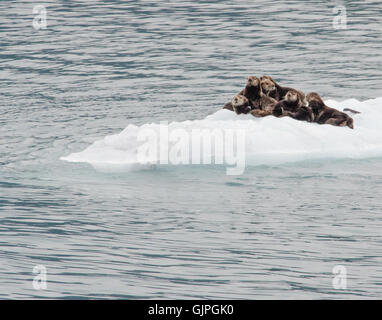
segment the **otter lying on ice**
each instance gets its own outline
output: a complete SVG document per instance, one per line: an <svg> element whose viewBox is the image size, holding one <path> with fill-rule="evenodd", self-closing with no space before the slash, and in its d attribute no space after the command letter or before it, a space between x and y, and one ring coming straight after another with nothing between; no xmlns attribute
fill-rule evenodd
<svg viewBox="0 0 382 320"><path fill-rule="evenodd" d="M354 130L353 119L345 113L337 110L333 108L326 106L321 97L316 93L312 92L307 95L307 100L311 109L312 109L314 117L314 122L321 124L329 124L337 126L347 126Z"/></svg>
<svg viewBox="0 0 382 320"><path fill-rule="evenodd" d="M321 97L316 93L312 92L305 96L304 92L291 88L281 86L269 76L262 76L260 79L254 76L247 77L245 88L228 103L223 108L236 112L238 114L246 114L250 113L256 117L264 117L270 115L277 117L283 117L287 116L300 121L314 122L320 124L328 124L336 126L347 126L352 129L354 128L353 119L345 113L330 107L326 106ZM347 108L343 110L358 114L360 112Z"/></svg>
<svg viewBox="0 0 382 320"><path fill-rule="evenodd" d="M261 113L263 116L272 114L273 107L277 102L276 100L263 94L261 87L260 79L254 76L247 77L247 79L245 88L236 96L240 95L246 97L252 110L258 110L259 117ZM224 108L233 111L232 101L224 105Z"/></svg>

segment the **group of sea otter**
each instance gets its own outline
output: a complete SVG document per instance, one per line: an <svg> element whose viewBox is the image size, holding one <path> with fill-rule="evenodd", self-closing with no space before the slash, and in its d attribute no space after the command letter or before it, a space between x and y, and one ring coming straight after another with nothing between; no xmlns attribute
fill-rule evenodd
<svg viewBox="0 0 382 320"><path fill-rule="evenodd" d="M223 108L236 112L238 114L251 114L256 117L264 117L270 115L278 117L283 117L288 116L294 119L302 121L314 122L320 124L329 124L342 127L347 126L354 130L353 119L345 113L330 107L326 106L319 94L313 92L306 95L302 92L292 88L280 86L272 77L263 75L260 79L255 76L251 76L247 78L246 87L228 103ZM346 108L344 111L349 111L353 113L360 113L357 111Z"/></svg>

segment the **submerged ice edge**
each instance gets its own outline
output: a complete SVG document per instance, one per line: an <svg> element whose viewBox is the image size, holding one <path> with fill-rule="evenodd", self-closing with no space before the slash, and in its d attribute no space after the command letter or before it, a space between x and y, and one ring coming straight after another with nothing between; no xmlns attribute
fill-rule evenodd
<svg viewBox="0 0 382 320"><path fill-rule="evenodd" d="M223 164L232 168L240 168L247 165L279 164L306 160L327 159L361 159L382 156L382 97L362 102L352 99L341 102L330 100L325 102L330 106L339 109L350 108L358 110L361 114L351 115L354 119L355 129L297 121L290 118L276 118L271 116L263 118L255 118L250 115L237 115L227 110L219 110L201 120L189 120L181 122L161 123L154 123L138 126L130 124L120 133L108 136L95 142L82 151L61 158L61 160L72 162L84 162L103 169L117 167L126 169L146 167L152 164L171 164L176 165L199 164Z"/></svg>

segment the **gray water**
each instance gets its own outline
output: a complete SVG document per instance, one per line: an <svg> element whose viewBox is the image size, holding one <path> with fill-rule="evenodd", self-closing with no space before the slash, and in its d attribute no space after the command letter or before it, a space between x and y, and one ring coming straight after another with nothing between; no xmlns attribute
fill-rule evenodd
<svg viewBox="0 0 382 320"><path fill-rule="evenodd" d="M382 5L380 1L128 1L46 1L48 29L35 30L32 25L34 1L0 1L0 298L176 298L317 299L382 298L382 159L305 161L274 166L250 166L241 177L227 176L224 169L217 166L160 167L142 171L111 173L97 171L89 165L61 161L60 157L79 151L107 135L121 132L128 124L138 125L165 120L199 120L217 110L242 88L247 74L270 74L284 84L340 101L349 98L363 100L382 96ZM332 268L341 264L347 269L347 288L338 290L332 286ZM347 29L333 29L333 6L343 3L347 10ZM38 291L33 286L33 268L38 264L47 268L47 289Z"/></svg>

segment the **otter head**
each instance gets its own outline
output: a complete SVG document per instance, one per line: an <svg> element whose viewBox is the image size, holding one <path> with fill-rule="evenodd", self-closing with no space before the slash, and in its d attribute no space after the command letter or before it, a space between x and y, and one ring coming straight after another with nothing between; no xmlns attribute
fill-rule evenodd
<svg viewBox="0 0 382 320"><path fill-rule="evenodd" d="M255 76L249 76L247 79L246 86L251 87L258 87L260 83L260 79Z"/></svg>
<svg viewBox="0 0 382 320"><path fill-rule="evenodd" d="M238 114L244 113L245 114L249 113L251 111L251 107L249 106L249 102L247 98L245 96L241 95L236 95L231 101L234 111Z"/></svg>
<svg viewBox="0 0 382 320"><path fill-rule="evenodd" d="M271 92L276 90L276 86L274 81L273 78L272 78L268 76L262 76L261 79L261 86L264 92Z"/></svg>
<svg viewBox="0 0 382 320"><path fill-rule="evenodd" d="M289 90L285 96L285 100L290 103L295 103L300 101L300 97L297 91L293 90Z"/></svg>
<svg viewBox="0 0 382 320"><path fill-rule="evenodd" d="M313 109L319 109L325 106L325 105L322 99L318 94L314 92L310 92L306 97L307 102L309 103L309 107L310 107Z"/></svg>

